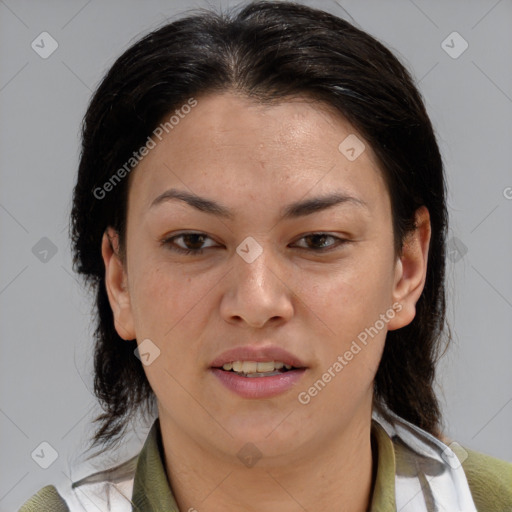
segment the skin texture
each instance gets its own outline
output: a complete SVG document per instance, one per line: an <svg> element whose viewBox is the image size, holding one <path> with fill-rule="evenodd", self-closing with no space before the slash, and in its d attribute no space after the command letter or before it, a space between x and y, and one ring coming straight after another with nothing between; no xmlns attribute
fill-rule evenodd
<svg viewBox="0 0 512 512"><path fill-rule="evenodd" d="M358 132L342 117L327 106L300 96L274 105L264 105L232 92L197 97L198 104L157 144L130 175L127 230L126 261L118 256L118 237L110 228L103 237L102 252L106 269L106 285L118 332L123 339L152 340L161 354L144 369L157 398L167 473L180 510L302 511L365 511L370 503L372 487L372 456L370 438L373 380L380 361L387 330L397 329L411 322L424 285L430 236L429 214L425 207L417 211L417 229L407 240L400 258L394 254L390 197L369 143L360 156L351 162L337 148L347 136ZM210 363L225 350L246 345L266 346L275 344L303 360L308 369L294 388L270 399L243 399L223 386L210 370ZM400 306L390 320L306 406L296 399L326 372L365 328L371 326L397 302ZM347 202L297 219L278 220L284 205L339 190L366 202L366 208ZM172 187L217 201L234 211L231 221L202 212L176 199L151 208L152 200ZM248 235L255 239L264 252L249 264L235 250ZM236 454L247 443L255 444L262 456L253 467L246 467ZM177 239L165 245L162 241L184 230L207 234L207 238ZM184 255L171 251L172 243L183 248L204 248L203 255ZM318 232L349 240L340 246L335 239L303 238ZM324 254L318 250L324 245L334 248Z"/></svg>

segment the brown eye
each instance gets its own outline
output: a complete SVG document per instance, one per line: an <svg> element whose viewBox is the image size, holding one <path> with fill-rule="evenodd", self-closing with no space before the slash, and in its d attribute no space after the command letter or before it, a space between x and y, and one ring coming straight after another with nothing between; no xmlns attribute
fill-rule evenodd
<svg viewBox="0 0 512 512"><path fill-rule="evenodd" d="M202 247L206 240L211 238L204 233L185 232L168 238L162 241L162 245L166 246L173 251L182 254L198 255L203 254L204 249L216 246ZM319 253L322 252L327 252L349 242L349 240L343 239L336 236L325 233L313 233L303 236L300 240L306 240L306 246L300 247L302 249L308 250ZM182 240L179 245L176 240Z"/></svg>
<svg viewBox="0 0 512 512"><path fill-rule="evenodd" d="M327 251L344 244L349 241L326 233L314 233L303 236L300 240L307 240L306 247L300 247L304 249L309 249L318 252ZM329 239L334 240L334 243L327 243Z"/></svg>
<svg viewBox="0 0 512 512"><path fill-rule="evenodd" d="M200 247L204 244L205 239L209 238L205 233L196 233L188 232L175 235L162 241L162 245L168 246L172 250L179 253L198 255L204 253L204 248ZM185 247L179 245L174 241L180 239Z"/></svg>

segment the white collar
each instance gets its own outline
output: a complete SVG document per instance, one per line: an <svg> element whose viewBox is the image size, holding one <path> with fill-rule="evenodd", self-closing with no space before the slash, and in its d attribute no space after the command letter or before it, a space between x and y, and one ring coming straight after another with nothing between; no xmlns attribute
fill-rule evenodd
<svg viewBox="0 0 512 512"><path fill-rule="evenodd" d="M465 473L459 460L451 448L429 433L404 419L387 409L381 412L374 409L372 416L385 430L395 446L401 445L400 453L405 454L396 462L395 483L395 492L396 508L398 512L477 512L467 480Z"/></svg>
<svg viewBox="0 0 512 512"><path fill-rule="evenodd" d="M374 409L372 417L386 432L395 446L395 454L401 454L396 458L395 489L396 511L401 512L477 512L464 471L457 457L450 448L432 435L393 413L388 408L380 412ZM56 486L59 493L65 501L71 512L132 512L131 500L138 457L138 455L113 469L101 471L79 481L72 487L68 481Z"/></svg>

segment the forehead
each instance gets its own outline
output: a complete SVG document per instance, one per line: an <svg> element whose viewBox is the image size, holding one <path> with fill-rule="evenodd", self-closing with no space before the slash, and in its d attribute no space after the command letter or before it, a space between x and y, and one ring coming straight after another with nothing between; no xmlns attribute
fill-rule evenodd
<svg viewBox="0 0 512 512"><path fill-rule="evenodd" d="M297 199L310 191L319 194L332 192L333 187L350 195L363 195L370 201L381 196L385 186L376 158L372 150L350 123L330 106L307 97L299 97L271 104L262 104L244 96L228 93L198 96L196 106L180 116L175 116L173 127L162 135L161 140L155 139L156 145L142 160L130 176L130 204L142 210L148 210L154 198L168 188L180 188L199 195L236 200L236 195L244 195L243 201L270 198L276 206Z"/></svg>

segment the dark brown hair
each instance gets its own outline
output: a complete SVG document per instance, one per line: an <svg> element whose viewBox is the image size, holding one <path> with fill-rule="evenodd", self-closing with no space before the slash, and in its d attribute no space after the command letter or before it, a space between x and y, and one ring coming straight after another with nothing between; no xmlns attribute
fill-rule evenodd
<svg viewBox="0 0 512 512"><path fill-rule="evenodd" d="M112 447L123 436L129 419L144 407L149 412L156 400L139 359L134 356L136 341L123 341L116 332L105 286L105 269L101 254L102 235L108 226L116 228L124 248L128 179L122 180L103 198L94 193L116 173L145 142L162 120L190 98L213 92L234 91L262 102L283 101L296 95L305 95L332 106L360 132L376 153L391 197L396 253L400 253L405 236L414 228L414 212L423 204L429 209L432 231L425 287L417 305L417 314L410 324L398 330L388 332L384 352L374 383L374 404L384 404L397 414L436 436L440 434L441 413L433 387L436 364L446 329L445 318L445 240L447 227L446 188L442 161L432 126L421 97L406 69L389 50L374 38L341 18L307 6L283 1L258 1L226 13L200 9L147 35L123 53L111 67L94 94L83 121L81 158L73 199L71 235L75 269L96 294L95 367L94 391L104 411L94 422L100 422L90 446Z"/></svg>

